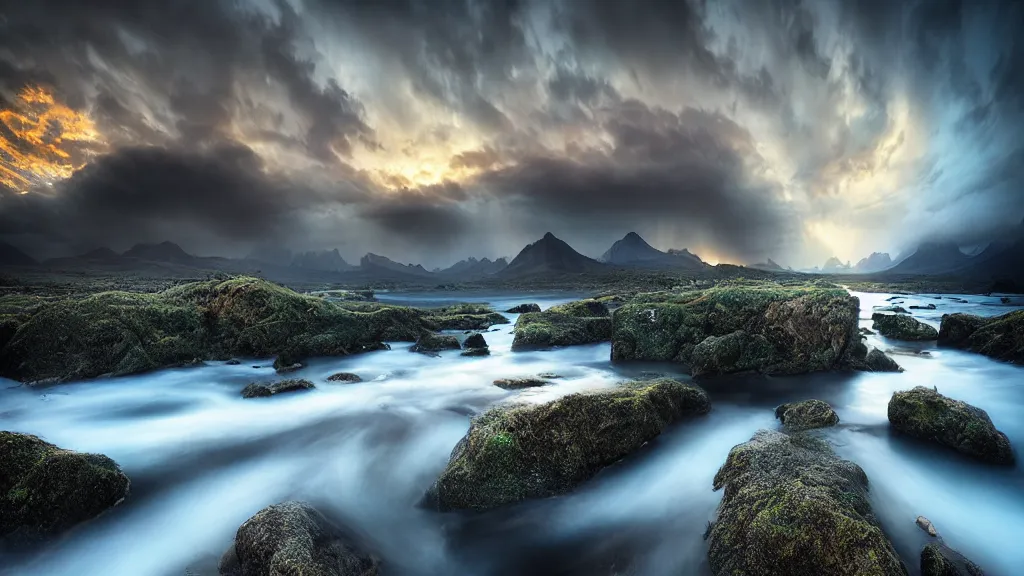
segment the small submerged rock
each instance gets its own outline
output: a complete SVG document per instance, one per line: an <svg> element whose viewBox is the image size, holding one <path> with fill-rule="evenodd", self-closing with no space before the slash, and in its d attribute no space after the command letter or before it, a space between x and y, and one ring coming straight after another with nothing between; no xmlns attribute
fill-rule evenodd
<svg viewBox="0 0 1024 576"><path fill-rule="evenodd" d="M488 344L482 334L478 333L472 333L462 342L463 351L460 356L474 357L487 356L490 354Z"/></svg>
<svg viewBox="0 0 1024 576"><path fill-rule="evenodd" d="M129 495L130 481L113 460L103 455L77 452L60 448L31 435L0 431L0 541L17 545L56 535L82 522L93 518L122 502Z"/></svg>
<svg viewBox="0 0 1024 576"><path fill-rule="evenodd" d="M888 418L893 429L904 434L946 446L982 461L995 464L1012 465L1015 461L1012 448L1006 435L996 429L985 411L964 402L949 398L930 388L919 386L909 390L894 393L888 405Z"/></svg>
<svg viewBox="0 0 1024 576"><path fill-rule="evenodd" d="M358 383L363 381L361 377L356 374L348 372L341 372L330 375L326 380L332 382L337 382Z"/></svg>
<svg viewBox="0 0 1024 576"><path fill-rule="evenodd" d="M546 385L549 383L547 380L539 378L533 378L528 377L524 378L516 378L498 379L493 381L494 385L507 390L515 390L533 387L538 387Z"/></svg>
<svg viewBox="0 0 1024 576"><path fill-rule="evenodd" d="M411 351L425 353L432 353L444 350L457 350L461 348L460 344L457 337L453 335L440 334L429 332L422 335L410 349Z"/></svg>
<svg viewBox="0 0 1024 576"><path fill-rule="evenodd" d="M788 431L797 431L834 426L840 422L839 417L829 404L820 400L812 399L799 402L780 405L775 411L775 416Z"/></svg>
<svg viewBox="0 0 1024 576"><path fill-rule="evenodd" d="M938 336L938 330L910 316L878 313L874 313L872 317L874 329L886 337L898 340L914 341L935 340Z"/></svg>
<svg viewBox="0 0 1024 576"><path fill-rule="evenodd" d="M291 501L265 507L238 528L234 542L220 560L219 573L223 576L271 576L298 575L321 576L375 576L379 574L379 560L356 546L344 536L341 529L327 520L322 514L310 505L303 502Z"/></svg>
<svg viewBox="0 0 1024 576"><path fill-rule="evenodd" d="M919 310L935 310L937 305L930 303L926 305L913 305L909 306L910 309Z"/></svg>
<svg viewBox="0 0 1024 576"><path fill-rule="evenodd" d="M441 510L462 509L488 509L532 498L541 498L566 493L595 475L598 471L635 451L659 435L670 423L710 411L710 401L703 389L664 378L657 381L628 383L614 389L572 394L544 404L495 407L473 420L468 433L454 449L447 467L426 495L425 502Z"/></svg>
<svg viewBox="0 0 1024 576"><path fill-rule="evenodd" d="M270 383L256 382L247 385L242 391L241 396L247 399L252 398L269 397L277 394L307 390L315 388L314 384L308 380L302 379L290 379Z"/></svg>
<svg viewBox="0 0 1024 576"><path fill-rule="evenodd" d="M225 364L228 365L239 365L240 361L237 359L232 358L232 359L227 360Z"/></svg>
<svg viewBox="0 0 1024 576"><path fill-rule="evenodd" d="M873 310L876 312L888 312L898 314L908 314L908 311L902 307L897 305L891 305L889 306L877 307Z"/></svg>
<svg viewBox="0 0 1024 576"><path fill-rule="evenodd" d="M907 571L873 515L868 496L868 479L863 470L855 464L837 457L826 441L803 434L790 435L761 429L749 441L732 448L725 463L714 477L714 490L724 489L724 495L708 537L710 568L715 576L812 575L859 576L869 574L883 576L906 576Z"/></svg>
<svg viewBox="0 0 1024 576"><path fill-rule="evenodd" d="M541 310L540 306L535 303L524 303L511 308L506 310L505 312L508 313L518 314L536 312L540 312Z"/></svg>

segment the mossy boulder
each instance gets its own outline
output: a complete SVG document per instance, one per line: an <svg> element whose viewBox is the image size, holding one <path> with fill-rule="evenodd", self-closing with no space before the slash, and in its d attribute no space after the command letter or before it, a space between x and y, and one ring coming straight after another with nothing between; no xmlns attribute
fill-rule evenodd
<svg viewBox="0 0 1024 576"><path fill-rule="evenodd" d="M515 390L533 387L538 387L546 385L550 382L541 378L533 378L527 377L525 378L512 378L498 379L493 381L494 385L507 390Z"/></svg>
<svg viewBox="0 0 1024 576"><path fill-rule="evenodd" d="M864 364L869 371L878 372L899 372L903 370L893 359L877 348L872 348L865 357Z"/></svg>
<svg viewBox="0 0 1024 576"><path fill-rule="evenodd" d="M356 374L347 372L340 372L328 376L327 381L332 382L357 383L362 382L362 378Z"/></svg>
<svg viewBox="0 0 1024 576"><path fill-rule="evenodd" d="M783 404L776 408L775 415L787 431L797 431L834 426L838 424L840 420L833 408L826 402L814 399L799 402Z"/></svg>
<svg viewBox="0 0 1024 576"><path fill-rule="evenodd" d="M489 346L482 334L478 333L472 333L462 342L462 347L466 349L477 348L485 348Z"/></svg>
<svg viewBox="0 0 1024 576"><path fill-rule="evenodd" d="M520 315L514 328L513 351L585 344L606 341L611 337L611 320L607 306L595 300L585 300L554 306L543 312L533 312Z"/></svg>
<svg viewBox="0 0 1024 576"><path fill-rule="evenodd" d="M525 313L536 312L540 312L541 310L540 306L535 303L524 303L511 308L505 311L507 313L520 314Z"/></svg>
<svg viewBox="0 0 1024 576"><path fill-rule="evenodd" d="M453 328L477 329L508 321L504 316L479 305L459 305L430 311L368 302L337 302L302 294L257 278L241 277L184 284L158 293L109 292L43 302L26 313L0 352L0 376L28 382L49 379L63 381L109 375L124 375L204 360L225 360L232 357L279 357L279 364L286 367L311 356L338 356L382 348L385 341L414 341L425 331Z"/></svg>
<svg viewBox="0 0 1024 576"><path fill-rule="evenodd" d="M1006 435L996 429L985 411L964 402L949 398L930 388L919 386L910 390L897 392L892 397L888 405L888 418L892 429L904 434L943 445L982 461L994 464L1011 465L1015 462L1013 451Z"/></svg>
<svg viewBox="0 0 1024 576"><path fill-rule="evenodd" d="M921 551L921 576L985 576L984 571L977 565L953 549L940 542L933 542L926 545Z"/></svg>
<svg viewBox="0 0 1024 576"><path fill-rule="evenodd" d="M910 341L936 340L939 334L934 328L910 316L878 313L874 313L872 317L873 327L879 334L892 339Z"/></svg>
<svg viewBox="0 0 1024 576"><path fill-rule="evenodd" d="M240 526L237 531L234 542L220 561L219 574L226 576L253 576L257 575L280 576L288 575L317 576L375 576L379 574L379 559L357 548L338 526L334 525L312 506L303 502L289 501L264 508Z"/></svg>
<svg viewBox="0 0 1024 576"><path fill-rule="evenodd" d="M243 398L253 398L268 397L283 393L295 392L314 389L315 385L310 381L303 379L290 379L281 381L266 383L261 383L255 382L248 385L243 389L241 394Z"/></svg>
<svg viewBox="0 0 1024 576"><path fill-rule="evenodd" d="M652 302L636 301L621 307L613 314L612 359L617 361L634 360L682 362L689 365L695 374L715 374L754 370L770 374L791 374L848 367L854 344L860 341L857 331L858 300L839 288L812 286L786 287L775 285L718 286L720 287L674 295Z"/></svg>
<svg viewBox="0 0 1024 576"><path fill-rule="evenodd" d="M1020 310L992 318L987 318L961 313L943 315L938 336L939 344L955 347L983 354L999 360L1016 363L1024 363L1024 310Z"/></svg>
<svg viewBox="0 0 1024 576"><path fill-rule="evenodd" d="M467 434L453 450L449 464L428 493L426 501L440 509L488 509L528 499L564 494L595 475L598 471L635 451L661 433L669 424L690 416L707 413L711 408L706 392L697 387L666 379L628 384L609 390L572 394L541 405L499 406L474 419Z"/></svg>
<svg viewBox="0 0 1024 576"><path fill-rule="evenodd" d="M415 343L411 350L415 352L434 353L444 350L456 350L462 348L456 336L429 332L423 334Z"/></svg>
<svg viewBox="0 0 1024 576"><path fill-rule="evenodd" d="M888 312L896 314L908 314L908 311L902 307L897 305L892 305L888 306L877 307L873 310L876 312Z"/></svg>
<svg viewBox="0 0 1024 576"><path fill-rule="evenodd" d="M58 534L82 522L93 518L124 500L129 494L130 481L114 461L105 456L62 449L35 436L0 430L0 542L26 543Z"/></svg>
<svg viewBox="0 0 1024 576"><path fill-rule="evenodd" d="M826 442L805 434L790 435L761 429L749 441L734 447L714 479L714 490L725 489L717 518L708 534L710 567L714 576L853 575L905 576L907 571L874 516L868 498L868 480L863 470L854 463L838 458Z"/></svg>

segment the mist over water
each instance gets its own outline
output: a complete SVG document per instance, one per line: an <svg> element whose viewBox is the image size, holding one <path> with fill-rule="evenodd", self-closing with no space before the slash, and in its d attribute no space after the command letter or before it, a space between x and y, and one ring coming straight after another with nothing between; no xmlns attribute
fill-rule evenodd
<svg viewBox="0 0 1024 576"><path fill-rule="evenodd" d="M842 424L825 432L841 455L860 464L870 477L873 508L914 575L926 536L912 523L919 513L931 519L946 542L996 576L1022 573L1024 550L1018 545L1024 528L1024 471L984 466L946 450L889 434L885 410L892 392L922 384L985 409L1021 455L1024 438L1024 369L974 354L870 336L868 343L890 352L906 371L899 374L834 373L782 378L739 376L700 382L714 401L711 415L675 427L632 456L607 469L572 494L478 514L436 513L417 507L423 493L441 471L472 416L503 400L543 402L571 392L612 386L624 379L656 373L687 379L675 365L610 364L608 344L512 354L511 323L485 333L492 356L465 359L455 350L433 357L408 352L408 343L394 343L392 350L347 357L314 360L292 376L313 380L317 390L244 401L239 392L249 381L278 379L267 359L173 370L35 389L0 381L0 428L34 434L62 447L105 454L118 461L133 482L127 502L38 550L0 557L0 575L216 575L216 563L240 524L263 507L288 499L308 500L383 559L388 575L634 574L652 576L707 573L704 531L722 495L711 490L712 478L732 446L748 439L757 429L778 427L772 412L778 403L815 397L832 403ZM577 297L569 294L380 294L384 301L424 306L485 300L501 310L522 302L539 302L544 308ZM1007 307L995 297L963 296L967 303L916 295L902 305L935 303L937 310L914 310L914 315L936 326L942 313L960 311L996 316L1024 304L1020 299ZM543 388L509 392L491 385L495 378L532 376L546 371L564 376ZM862 326L869 326L872 306L884 303L889 294L855 294L861 298ZM327 376L340 371L357 373L365 382L350 384L326 382Z"/></svg>

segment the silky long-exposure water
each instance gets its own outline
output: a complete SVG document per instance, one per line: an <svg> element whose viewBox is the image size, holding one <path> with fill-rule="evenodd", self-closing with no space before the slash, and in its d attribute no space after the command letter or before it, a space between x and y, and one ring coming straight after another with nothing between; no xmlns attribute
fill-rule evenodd
<svg viewBox="0 0 1024 576"><path fill-rule="evenodd" d="M312 360L296 375L316 382L315 391L244 401L238 392L249 382L276 378L267 359L159 371L143 375L35 388L0 380L0 429L35 434L62 447L106 454L117 461L132 480L131 498L105 515L34 551L10 551L0 559L0 573L15 575L211 575L239 525L261 507L289 499L308 500L334 520L351 529L362 544L382 558L388 574L403 576L437 575L592 574L678 575L707 573L703 533L721 497L711 489L712 479L731 447L748 439L758 428L777 428L772 409L779 403L815 397L831 402L841 417L841 426L825 431L841 455L860 464L869 476L874 510L914 575L925 536L913 523L918 514L931 518L946 541L994 575L1024 574L1024 471L980 465L949 451L890 434L885 411L892 392L922 384L985 409L1018 450L1024 445L1024 368L928 343L907 345L870 335L868 343L886 349L906 370L897 374L836 373L774 378L748 375L701 381L715 407L710 415L674 428L640 452L606 470L572 494L473 515L431 512L418 506L424 491L446 464L451 449L467 430L471 416L505 400L540 402L576 391L612 386L621 380L655 373L688 379L675 365L611 364L608 343L537 352L511 353L511 323L486 333L492 356L466 359L453 350L434 357L408 352L408 344L395 343L393 350L348 357ZM903 298L904 305L934 303L936 310L913 310L916 317L937 326L942 313L1002 314L1024 304L1020 299L1006 306L998 297L960 296L968 302L922 295ZM574 296L384 294L387 301L430 307L456 301L488 301L500 309L529 300L546 307ZM495 378L535 375L546 371L563 376L540 388L511 393L491 385ZM884 304L888 294L860 294L862 326L870 326L871 307ZM331 383L325 378L338 371L356 372L365 382L354 384Z"/></svg>

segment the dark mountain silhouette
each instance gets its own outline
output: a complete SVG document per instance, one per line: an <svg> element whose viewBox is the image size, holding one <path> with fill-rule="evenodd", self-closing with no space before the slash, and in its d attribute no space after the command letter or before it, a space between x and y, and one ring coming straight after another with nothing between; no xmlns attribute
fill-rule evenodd
<svg viewBox="0 0 1024 576"><path fill-rule="evenodd" d="M126 258L132 258L157 262L166 262L180 264L193 264L197 258L184 251L181 247L174 243L169 241L165 241L158 244L146 243L137 244L121 255Z"/></svg>
<svg viewBox="0 0 1024 576"><path fill-rule="evenodd" d="M496 274L508 266L508 261L504 258L499 258L493 261L487 258L478 259L471 257L460 261L448 268L436 271L439 275L447 277L465 280L482 278Z"/></svg>
<svg viewBox="0 0 1024 576"><path fill-rule="evenodd" d="M37 264L35 260L19 249L7 243L0 242L0 265L7 266L31 266Z"/></svg>
<svg viewBox="0 0 1024 576"><path fill-rule="evenodd" d="M849 272L851 268L848 262L844 264L837 257L833 256L826 261L821 270L824 273L842 273Z"/></svg>
<svg viewBox="0 0 1024 576"><path fill-rule="evenodd" d="M114 265L122 261L122 256L109 248L105 247L100 247L74 256L49 259L43 262L43 265L52 268L57 267L80 268L92 266L99 266Z"/></svg>
<svg viewBox="0 0 1024 576"><path fill-rule="evenodd" d="M355 268L345 261L336 248L332 250L310 251L296 254L292 260L291 265L296 267L316 270L333 271L346 271Z"/></svg>
<svg viewBox="0 0 1024 576"><path fill-rule="evenodd" d="M663 252L653 247L635 232L630 232L621 239L615 242L602 256L601 261L611 264L621 266L670 267L700 268L705 265L701 260L687 250L671 250L667 252Z"/></svg>
<svg viewBox="0 0 1024 576"><path fill-rule="evenodd" d="M926 243L919 246L915 252L888 270L887 274L939 274L950 273L967 265L971 258L961 252L956 244L950 243Z"/></svg>
<svg viewBox="0 0 1024 576"><path fill-rule="evenodd" d="M882 253L874 252L869 256L860 260L853 268L852 272L863 273L869 273L882 271L892 266L893 263L888 253Z"/></svg>
<svg viewBox="0 0 1024 576"><path fill-rule="evenodd" d="M770 271L785 271L785 269L771 259L769 258L764 262L760 262L748 265L749 268L753 268L761 270Z"/></svg>
<svg viewBox="0 0 1024 576"><path fill-rule="evenodd" d="M367 252L360 260L360 267L361 271L369 273L384 271L396 272L398 273L423 277L428 277L434 275L420 265L404 264L396 262L386 257Z"/></svg>
<svg viewBox="0 0 1024 576"><path fill-rule="evenodd" d="M605 265L581 254L576 251L569 245L548 232L539 240L526 246L498 276L503 277L516 277L547 273L566 273L599 272L607 269Z"/></svg>

